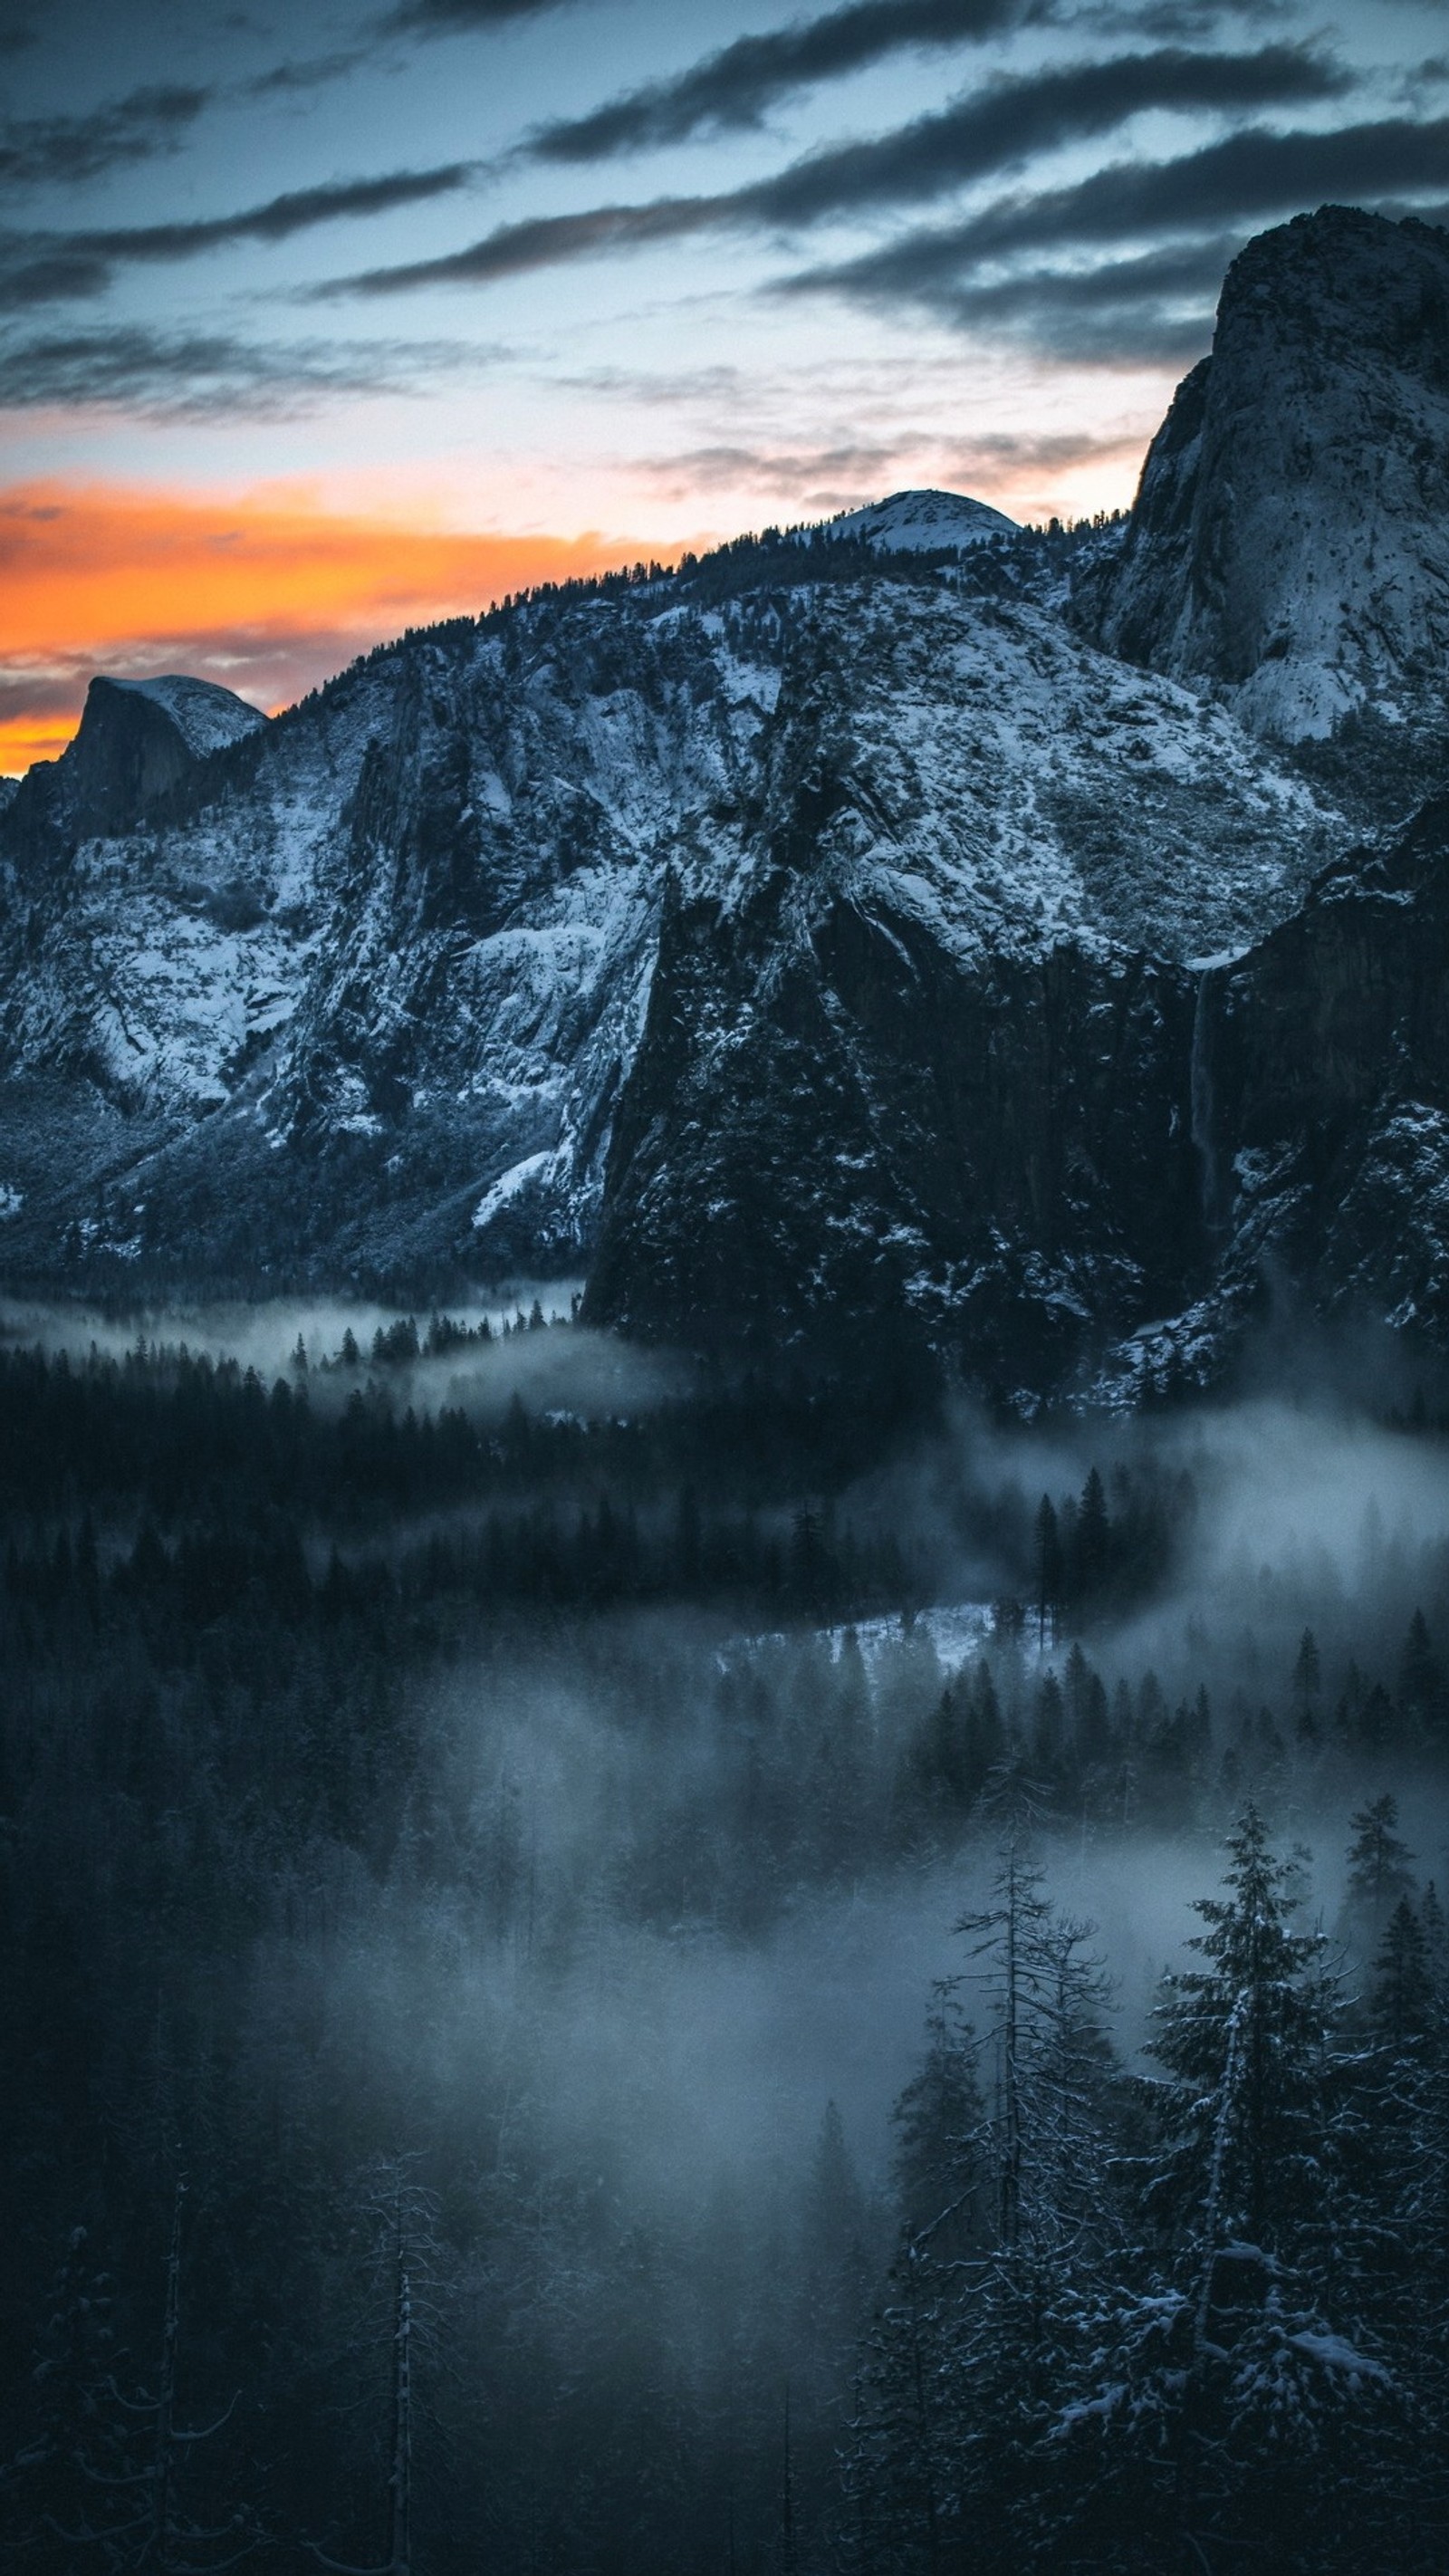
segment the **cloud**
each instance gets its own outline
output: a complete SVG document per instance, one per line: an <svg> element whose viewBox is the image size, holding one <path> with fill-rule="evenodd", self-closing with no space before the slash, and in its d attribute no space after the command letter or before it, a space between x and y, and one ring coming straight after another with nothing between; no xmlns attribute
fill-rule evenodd
<svg viewBox="0 0 1449 2576"><path fill-rule="evenodd" d="M313 291L319 297L384 295L442 284L485 284L606 252L644 247L742 220L734 195L714 197L659 199L650 204L599 207L570 215L527 219L502 227L461 251L422 261L365 271Z"/></svg>
<svg viewBox="0 0 1449 2576"><path fill-rule="evenodd" d="M748 495L755 509L781 512L793 519L813 519L857 507L894 489L929 486L998 499L1011 515L1023 515L1023 495L1039 517L1072 506L1070 478L1103 466L1139 466L1153 421L1097 432L1076 428L1031 433L985 432L963 439L943 438L938 431L911 427L830 441L806 442L785 436L710 442L637 461L633 471L656 499L678 500L701 494Z"/></svg>
<svg viewBox="0 0 1449 2576"><path fill-rule="evenodd" d="M1211 342L1215 308L1225 270L1244 242L1240 232L1076 269L1039 266L993 280L934 276L916 297L942 319L999 341L1017 342L1056 359L1125 366L1151 365L1180 366L1205 353ZM895 283L849 290L885 310L898 310L903 290ZM813 291L815 280L786 280L783 292Z"/></svg>
<svg viewBox="0 0 1449 2576"><path fill-rule="evenodd" d="M707 444L639 462L634 470L655 496L678 500L699 492L750 493L760 502L782 503L791 518L810 519L855 506L902 482L902 459L918 452L906 440L856 438L801 447L744 442Z"/></svg>
<svg viewBox="0 0 1449 2576"><path fill-rule="evenodd" d="M997 82L881 138L812 154L771 179L709 196L665 197L640 205L610 205L504 225L460 251L422 261L369 270L317 291L321 294L381 295L441 284L483 284L605 253L616 253L724 228L795 229L940 195L1019 165L1038 153L1111 129L1145 110L1228 111L1332 97L1346 85L1346 75L1321 56L1294 45L1239 55L1164 50Z"/></svg>
<svg viewBox="0 0 1449 2576"><path fill-rule="evenodd" d="M1174 236L1281 215L1326 200L1404 199L1442 182L1449 150L1449 118L1421 121L1394 119L1320 132L1246 130L1167 162L1115 164L1070 187L1009 197L957 224L913 232L849 262L807 273L787 283L793 291L828 287L873 301L899 294L935 304L950 299L968 283L974 268L1025 251L1050 249L1075 253L1084 245Z"/></svg>
<svg viewBox="0 0 1449 2576"><path fill-rule="evenodd" d="M75 727L89 677L98 668L142 677L173 668L212 678L267 708L290 702L379 640L448 615L476 612L506 593L671 552L654 539L498 535L325 509L307 496L273 486L235 495L111 486L75 487L57 481L0 488L0 580L5 596L5 641L0 656L0 772L52 754Z"/></svg>
<svg viewBox="0 0 1449 2576"><path fill-rule="evenodd" d="M430 200L465 187L475 174L474 163L454 163L427 170L394 172L376 178L337 182L282 194L255 207L222 217L64 233L13 232L0 236L0 310L18 311L103 292L121 266L181 260L243 240L275 243L324 223L369 217Z"/></svg>
<svg viewBox="0 0 1449 2576"><path fill-rule="evenodd" d="M694 133L758 127L768 109L802 88L863 69L898 51L979 42L1019 24L1030 13L1023 0L852 0L852 4L767 34L740 38L675 77L631 92L582 117L548 124L531 137L529 149L537 157L566 162L587 162L685 139Z"/></svg>
<svg viewBox="0 0 1449 2576"><path fill-rule="evenodd" d="M406 33L436 36L485 30L542 14L570 4L570 0L403 0L380 23L385 33Z"/></svg>
<svg viewBox="0 0 1449 2576"><path fill-rule="evenodd" d="M766 219L803 224L884 204L904 204L942 194L1070 143L1107 132L1145 111L1237 111L1322 100L1343 93L1349 78L1338 66L1304 47L1271 47L1243 55L1167 49L1077 65L1031 77L1000 80L883 138L816 153L742 196Z"/></svg>
<svg viewBox="0 0 1449 2576"><path fill-rule="evenodd" d="M989 284L964 284L934 306L962 327L1021 342L1058 358L1121 365L1189 363L1207 351L1212 339L1215 306L1226 267L1241 245L1241 236L1227 236L1181 249L1162 250L1076 272L1042 268Z"/></svg>
<svg viewBox="0 0 1449 2576"><path fill-rule="evenodd" d="M0 412L69 408L121 411L133 417L205 420L232 413L279 418L305 417L329 397L412 390L442 374L485 364L490 353L452 342L305 342L260 344L224 333L156 330L138 323L0 338Z"/></svg>
<svg viewBox="0 0 1449 2576"><path fill-rule="evenodd" d="M0 185L18 186L85 181L117 167L171 151L207 104L211 93L206 88L160 85L142 88L83 114L8 119L0 123Z"/></svg>
<svg viewBox="0 0 1449 2576"><path fill-rule="evenodd" d="M808 445L718 442L639 462L635 470L656 490L748 486L807 507L853 508L907 475L947 488L974 488L983 478L992 483L1025 470L1058 471L1141 454L1145 441L1140 430L1103 435L1080 431L1031 434L987 433L944 447L938 437L913 433Z"/></svg>
<svg viewBox="0 0 1449 2576"><path fill-rule="evenodd" d="M345 77L373 58L373 47L354 46L295 60L285 60L239 84L238 94L247 98L264 98L305 93Z"/></svg>
<svg viewBox="0 0 1449 2576"><path fill-rule="evenodd" d="M1321 133L1242 132L1169 162L1114 165L1069 188L1008 197L959 223L908 232L862 257L799 272L774 289L783 295L833 293L891 314L913 304L963 329L1024 343L1052 357L1109 364L1182 363L1207 349L1224 270L1257 226L1327 201L1369 204L1390 214L1420 211L1429 221L1443 220L1443 208L1414 206L1416 194L1442 180L1449 148L1449 118L1430 121L1389 120ZM1121 244L1121 255L1091 261L1091 253Z"/></svg>
<svg viewBox="0 0 1449 2576"><path fill-rule="evenodd" d="M1139 37L1184 41L1217 33L1224 21L1238 15L1257 25L1291 21L1301 11L1301 0L1097 0L1072 7L1066 21L1075 34L1089 33L1117 38L1129 32Z"/></svg>

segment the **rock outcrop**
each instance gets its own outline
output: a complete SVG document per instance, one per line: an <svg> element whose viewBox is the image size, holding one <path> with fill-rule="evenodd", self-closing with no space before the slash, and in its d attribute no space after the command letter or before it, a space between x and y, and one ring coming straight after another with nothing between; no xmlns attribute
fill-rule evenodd
<svg viewBox="0 0 1449 2576"><path fill-rule="evenodd" d="M42 764L23 784L19 820L68 841L114 836L137 826L153 808L184 785L211 754L262 730L266 720L255 707L213 683L174 673L141 682L98 675L91 681L78 733L56 764Z"/></svg>
<svg viewBox="0 0 1449 2576"><path fill-rule="evenodd" d="M1223 290L1212 354L1185 379L1147 458L1121 557L1079 590L1078 612L1107 649L1219 694L1248 728L1286 743L1325 746L1338 737L1346 786L1400 811L1443 774L1449 726L1449 233L1332 206L1257 238L1232 265Z"/></svg>

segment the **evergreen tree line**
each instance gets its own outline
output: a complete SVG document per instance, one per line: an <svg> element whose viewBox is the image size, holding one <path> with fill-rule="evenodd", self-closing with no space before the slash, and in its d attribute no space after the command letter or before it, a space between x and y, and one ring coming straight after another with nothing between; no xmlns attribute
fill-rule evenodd
<svg viewBox="0 0 1449 2576"><path fill-rule="evenodd" d="M993 1876L957 1924L960 1965L933 1990L924 2056L899 2101L889 2203L863 2189L833 2104L803 2165L762 2192L684 2188L668 2216L626 2214L594 2151L571 2165L537 2118L519 2026L501 2067L490 2030L464 2075L484 2080L481 2135L438 2113L447 2084L426 2063L385 2071L375 2045L374 1953L351 2000L351 2099L337 2101L339 2006L286 2063L277 1951L238 2023L162 2011L144 2042L123 2189L75 2168L88 2219L70 2226L23 2330L0 2493L7 2537L38 2568L217 2570L244 2562L377 2570L554 2565L997 2571L1336 2570L1431 2576L1447 2546L1442 2349L1449 2276L1449 1935L1433 1886L1419 1887L1388 1796L1355 1815L1341 1940L1314 1923L1300 1864L1279 1859L1252 1805L1229 1828L1224 1889L1200 1901L1187 1963L1163 1979L1142 2064L1119 2059L1093 1929L1052 1903L1011 1790ZM402 2152L367 2139L403 2124L414 2143Z"/></svg>
<svg viewBox="0 0 1449 2576"><path fill-rule="evenodd" d="M842 1409L833 1381L762 1386L750 1377L617 1413L532 1410L476 1374L480 1355L499 1352L503 1337L435 1316L421 1335L413 1317L379 1329L368 1361L349 1330L335 1358L309 1368L302 1353L271 1385L236 1361L142 1341L123 1357L0 1347L0 1511L13 1525L92 1517L130 1529L147 1516L164 1532L183 1522L243 1523L265 1509L287 1511L305 1532L318 1523L355 1533L419 1512L543 1492L658 1515L661 1497L673 1497L675 1510L770 1513L785 1527L805 1502L818 1514L919 1420L900 1421L894 1388ZM570 1327L520 1321L520 1331L567 1344ZM449 1361L471 1363L454 1401L447 1398Z"/></svg>
<svg viewBox="0 0 1449 2576"><path fill-rule="evenodd" d="M719 1597L742 1609L839 1621L924 1600L937 1573L909 1522L874 1505L863 1524L848 1509L852 1488L932 1425L885 1386L843 1407L833 1381L766 1387L747 1377L617 1417L530 1411L519 1395L489 1407L486 1384L459 1381L459 1400L429 1406L441 1362L486 1351L501 1337L435 1314L422 1330L409 1315L375 1331L370 1364L349 1329L335 1358L310 1367L303 1348L269 1388L253 1368L143 1341L122 1358L0 1348L0 1514L13 1594L34 1597L98 1570L154 1587L183 1552L189 1567L232 1551L240 1580L278 1584L278 1615L325 1575L334 1601L350 1570L362 1595L398 1579L417 1598L447 1593L589 1602ZM961 1539L1006 1581L997 1621L1048 1642L1150 1596L1183 1561L1197 1504L1189 1477L1164 1478L1149 1465L1113 1470L1111 1492L1093 1467L1080 1496L1044 1497L1034 1519L1018 1486L977 1489L966 1474L956 1506ZM536 1306L517 1331L567 1335ZM425 1546L405 1535L409 1517L433 1523ZM381 1533L386 1555L357 1553Z"/></svg>

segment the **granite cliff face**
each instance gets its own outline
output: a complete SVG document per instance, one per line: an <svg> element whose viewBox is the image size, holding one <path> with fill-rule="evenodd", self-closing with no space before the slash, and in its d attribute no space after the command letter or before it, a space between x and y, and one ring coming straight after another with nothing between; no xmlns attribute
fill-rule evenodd
<svg viewBox="0 0 1449 2576"><path fill-rule="evenodd" d="M683 898L666 915L649 1021L620 1115L584 1312L632 1331L768 1356L783 1344L847 1361L868 1357L883 1331L952 1352L977 1382L1015 1396L1068 1379L1097 1344L1188 1301L1209 1264L1188 1095L1194 980L1173 963L1078 941L964 959L934 940L915 912L834 892L811 904L809 921L789 921L790 889L776 881L739 912Z"/></svg>
<svg viewBox="0 0 1449 2576"><path fill-rule="evenodd" d="M1383 850L1358 852L1325 873L1301 911L1235 965L1206 977L1199 1036L1205 1097L1212 1106L1203 1130L1214 1224L1227 1235L1224 1274L1237 1286L1274 1274L1292 1284L1310 1313L1379 1316L1393 1326L1449 1335L1449 799L1427 805L1407 831Z"/></svg>
<svg viewBox="0 0 1449 2576"><path fill-rule="evenodd" d="M1449 235L1420 223L1329 207L1254 240L1233 264L1224 287L1212 353L1186 379L1148 456L1121 559L1081 587L1077 609L1101 644L1129 659L1211 690L1254 732L1291 744L1328 746L1339 737L1338 783L1369 810L1397 774L1401 799L1443 775L1449 736Z"/></svg>
<svg viewBox="0 0 1449 2576"><path fill-rule="evenodd" d="M91 681L78 734L60 763L40 765L18 788L17 836L27 832L40 844L113 836L139 825L149 810L192 781L210 755L262 730L266 719L249 704L217 685L181 675L167 675L147 681L123 681L99 675Z"/></svg>
<svg viewBox="0 0 1449 2576"><path fill-rule="evenodd" d="M586 1275L586 1314L635 1332L758 1354L855 1354L889 1326L1020 1399L1073 1383L1133 1390L1214 1369L1266 1294L1449 1334L1449 1175L1440 1175L1444 814L1403 828L1416 785L1449 781L1443 726L1449 555L1442 235L1330 211L1252 244L1229 277L1214 355L1180 389L1126 528L1024 531L959 495L908 493L815 531L771 532L664 578L575 587L389 646L272 723L198 683L95 684L77 743L0 804L0 1256L9 1279L145 1290L365 1280L417 1297L508 1274Z"/></svg>

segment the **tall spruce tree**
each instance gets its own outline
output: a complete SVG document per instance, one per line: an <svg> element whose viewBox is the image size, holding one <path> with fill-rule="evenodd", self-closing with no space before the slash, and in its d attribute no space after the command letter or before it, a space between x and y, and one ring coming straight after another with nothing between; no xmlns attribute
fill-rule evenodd
<svg viewBox="0 0 1449 2576"><path fill-rule="evenodd" d="M1161 2071L1148 2087L1155 2137L1142 2162L1142 2253L1097 2322L1091 2370L1061 2413L1061 2507L1075 2544L1112 2569L1211 2571L1259 2562L1291 2575L1399 2564L1406 2427L1403 2399L1382 2353L1363 2332L1352 2245L1360 2214L1338 2136L1348 2074L1340 2003L1321 1937L1292 1921L1293 1873L1273 1855L1261 1816L1250 1805L1229 1834L1225 1895L1196 1903L1205 1927L1190 1943L1198 1963L1166 1979L1150 2051Z"/></svg>
<svg viewBox="0 0 1449 2576"><path fill-rule="evenodd" d="M874 2334L850 2464L854 2519L865 2561L899 2568L995 2570L1035 2563L1044 2443L1051 2434L1064 2343L1075 2335L1084 2285L1116 2251L1107 2100L1113 2073L1101 2029L1102 1983L1084 1949L1088 1929L1059 1918L1015 1830L1002 1845L988 1903L961 1918L969 1964L937 1997L926 2064L900 2101L904 2230L889 2303ZM958 1994L970 1994L976 2033L959 2018Z"/></svg>
<svg viewBox="0 0 1449 2576"><path fill-rule="evenodd" d="M1372 1953L1396 1903L1414 1888L1410 1851L1398 1832L1399 1812L1396 1798L1387 1792L1358 1811L1350 1820L1354 1839L1348 1851L1346 1905L1350 1928L1367 1938Z"/></svg>

